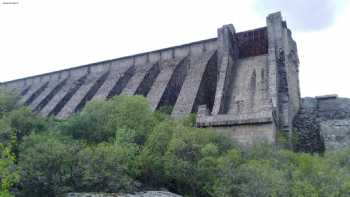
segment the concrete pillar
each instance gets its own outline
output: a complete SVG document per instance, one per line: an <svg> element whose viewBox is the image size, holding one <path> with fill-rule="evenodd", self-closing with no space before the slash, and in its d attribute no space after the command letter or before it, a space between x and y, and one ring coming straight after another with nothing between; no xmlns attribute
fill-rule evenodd
<svg viewBox="0 0 350 197"><path fill-rule="evenodd" d="M277 61L279 49L283 47L281 46L282 38L282 17L280 12L279 12L268 15L266 20L267 24L268 40L268 66L269 88L269 93L271 98L272 106L272 107L277 108L278 102L278 98L277 65Z"/></svg>
<svg viewBox="0 0 350 197"><path fill-rule="evenodd" d="M293 113L290 113L293 111L291 103L292 102L289 94L292 87L290 87L296 84L290 80L292 75L291 70L288 69L288 57L287 57L290 52L289 45L289 37L287 32L288 30L286 24L283 20L280 12L270 14L267 18L268 42L268 58L269 80L269 93L271 98L273 110L274 110L276 117L277 128L280 130L290 131L292 126Z"/></svg>
<svg viewBox="0 0 350 197"><path fill-rule="evenodd" d="M217 39L218 50L217 54L218 56L218 62L219 68L218 79L215 97L214 106L212 112L213 115L218 115L216 114L224 113L224 109L227 108L227 103L229 103L229 96L230 98L232 88L230 88L232 84L232 72L236 62L238 58L238 42L234 27L231 23L230 25L225 25L218 29L218 41Z"/></svg>

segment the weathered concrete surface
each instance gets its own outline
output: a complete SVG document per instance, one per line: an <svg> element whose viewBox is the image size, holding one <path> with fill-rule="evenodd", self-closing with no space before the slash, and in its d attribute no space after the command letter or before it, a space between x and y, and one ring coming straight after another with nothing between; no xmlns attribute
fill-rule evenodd
<svg viewBox="0 0 350 197"><path fill-rule="evenodd" d="M148 191L146 192L140 192L133 194L112 194L94 193L70 193L65 196L68 197L182 197L179 195L164 191Z"/></svg>
<svg viewBox="0 0 350 197"><path fill-rule="evenodd" d="M348 119L339 119L323 121L320 122L320 134L323 138L323 140L325 143L326 150L331 150L338 149L350 146L350 118L346 118Z"/></svg>
<svg viewBox="0 0 350 197"><path fill-rule="evenodd" d="M292 119L299 108L300 96L299 92L298 66L296 45L287 26L280 13L274 13L267 16L267 27L258 29L254 31L235 33L234 29L229 26L225 26L218 31L218 63L219 69L216 93L214 107L212 111L208 111L197 116L197 126L204 127L213 127L217 130L224 130L243 143L249 143L256 138L264 138L272 142L276 141L276 132L283 131L291 133L292 127ZM242 54L242 45L248 51L244 50L243 57ZM254 55L245 55L250 53L254 53ZM228 47L226 43L230 43Z"/></svg>
<svg viewBox="0 0 350 197"><path fill-rule="evenodd" d="M237 58L238 60L238 42L236 33L234 27L231 25L224 25L223 27L218 29L218 78L213 109L212 112L215 116L222 113L226 113L228 109L227 103L229 102L228 98L231 94L232 90L232 84Z"/></svg>
<svg viewBox="0 0 350 197"><path fill-rule="evenodd" d="M134 95L137 94L137 89L138 91L139 87L143 85L142 83L146 80L145 78L149 77L149 82L150 84L145 85L150 87L142 87L142 89L150 89L153 83L154 77L158 75L160 69L158 63L149 63L149 64L138 66L136 68L135 75L132 76L132 77L124 89L123 88L122 94L130 95ZM148 91L144 91L145 93L146 96L148 92Z"/></svg>
<svg viewBox="0 0 350 197"><path fill-rule="evenodd" d="M82 71L76 71L72 73L69 74L69 78L67 82L65 84L55 95L49 102L40 112L41 115L46 116L52 115L56 115L64 105L62 102L67 102L68 97L72 96L70 94L75 92L75 89L82 84L85 79L85 77L87 74L87 69L86 69ZM62 103L62 105L59 104Z"/></svg>
<svg viewBox="0 0 350 197"><path fill-rule="evenodd" d="M93 97L92 100L100 99L102 100L106 99L112 90L113 88L123 76L131 67L131 65L124 65L119 68L119 69L110 71L107 78L103 84L97 91Z"/></svg>
<svg viewBox="0 0 350 197"><path fill-rule="evenodd" d="M225 126L219 127L215 127L215 130L228 136L229 137L234 141L236 141L243 144L252 144L256 142L266 141L267 142L274 143L275 141L276 135L274 126L272 122L265 122L267 123L255 124L244 124L236 125L229 127Z"/></svg>
<svg viewBox="0 0 350 197"><path fill-rule="evenodd" d="M196 59L191 59L190 67L183 86L180 92L172 113L172 115L176 117L191 113L192 112L197 112L196 105L195 101L196 101L197 96L204 96L202 95L197 95L200 94L199 89L204 80L209 80L205 78L205 73L206 69L211 69L206 67L216 66L215 65L211 65L210 60L215 55L215 51L211 51ZM210 87L205 87L208 88Z"/></svg>
<svg viewBox="0 0 350 197"><path fill-rule="evenodd" d="M36 97L38 95L43 91L45 90L48 84L48 81L41 82L41 81L34 84L32 85L27 92L23 96L20 100L19 102L22 104L30 104Z"/></svg>
<svg viewBox="0 0 350 197"><path fill-rule="evenodd" d="M47 103L47 102L51 100L54 95L60 90L66 81L67 80L67 77L50 81L47 88L33 101L30 105L31 108L37 111L38 110L40 111Z"/></svg>
<svg viewBox="0 0 350 197"><path fill-rule="evenodd" d="M236 71L236 76L235 74L232 90L228 111L229 114L233 114L238 115L242 114L255 113L263 111L269 108L269 99L267 90L268 78L266 75L267 65L267 55L258 56L247 58L242 59L237 62Z"/></svg>
<svg viewBox="0 0 350 197"><path fill-rule="evenodd" d="M313 98L303 98L302 101L301 109L294 120L294 127L299 141L295 149L309 152L321 152L325 150L332 150L350 146L350 98L338 98L333 95L330 96L324 96Z"/></svg>
<svg viewBox="0 0 350 197"><path fill-rule="evenodd" d="M175 59L173 60L167 60L166 62L162 62L162 66L159 74L153 84L147 96L150 102L152 110L156 110L159 106L162 97L167 87L176 68L180 64L183 59Z"/></svg>
<svg viewBox="0 0 350 197"><path fill-rule="evenodd" d="M76 108L86 95L89 91L94 85L97 81L104 73L89 73L86 79L86 82L85 82L78 88L76 92L69 100L60 111L57 115L58 118L66 118L72 114L75 110Z"/></svg>

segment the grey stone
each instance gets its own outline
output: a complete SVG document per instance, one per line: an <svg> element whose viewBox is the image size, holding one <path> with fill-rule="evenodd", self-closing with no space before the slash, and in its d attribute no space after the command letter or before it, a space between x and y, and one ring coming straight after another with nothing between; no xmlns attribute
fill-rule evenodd
<svg viewBox="0 0 350 197"><path fill-rule="evenodd" d="M176 194L165 191L148 191L144 192L140 192L133 194L117 194L99 193L69 193L65 196L68 197L181 197L181 196Z"/></svg>
<svg viewBox="0 0 350 197"><path fill-rule="evenodd" d="M301 108L294 120L294 127L299 141L297 144L296 149L300 151L313 152L322 152L325 150L332 150L350 146L350 98L339 98L333 95L332 96L326 95L328 96L321 96L314 98L303 98Z"/></svg>

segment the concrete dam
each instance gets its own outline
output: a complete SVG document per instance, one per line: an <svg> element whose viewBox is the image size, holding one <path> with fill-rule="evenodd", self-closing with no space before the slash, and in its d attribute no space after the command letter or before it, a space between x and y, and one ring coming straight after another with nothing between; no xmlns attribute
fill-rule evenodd
<svg viewBox="0 0 350 197"><path fill-rule="evenodd" d="M22 94L21 103L27 105L42 116L54 116L61 120L82 109L88 101L99 99L107 99L116 95L143 95L148 99L153 110L166 106L172 106L171 116L178 117L191 113L197 113L196 123L198 127L212 127L221 132L227 132L234 139L244 142L249 142L255 139L264 138L274 143L277 131L291 132L293 119L298 112L301 101L300 97L298 72L299 62L296 43L292 38L292 34L279 12L268 15L266 19L266 26L242 32L236 32L234 25L224 25L217 30L217 37L163 49L95 63L1 83L1 87Z"/></svg>

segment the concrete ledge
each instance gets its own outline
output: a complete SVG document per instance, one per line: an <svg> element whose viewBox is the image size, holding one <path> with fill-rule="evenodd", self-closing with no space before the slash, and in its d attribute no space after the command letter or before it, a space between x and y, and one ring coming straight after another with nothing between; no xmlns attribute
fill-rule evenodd
<svg viewBox="0 0 350 197"><path fill-rule="evenodd" d="M237 143L244 145L247 145L252 144L256 142L267 141L265 142L275 143L276 141L276 129L273 123L265 123L263 124L253 124L237 125L226 127L228 126L223 126L215 127L215 131L220 133L224 135Z"/></svg>
<svg viewBox="0 0 350 197"><path fill-rule="evenodd" d="M338 97L338 95L336 94L331 94L327 95L323 95L314 97L319 100L330 99L334 99Z"/></svg>
<svg viewBox="0 0 350 197"><path fill-rule="evenodd" d="M249 114L243 114L239 116L237 116L230 114L222 114L216 115L210 116L212 115L206 116L198 116L196 121L196 125L199 127L212 127L227 126L242 125L263 124L268 124L273 122L272 111L271 113L265 112L261 113Z"/></svg>

